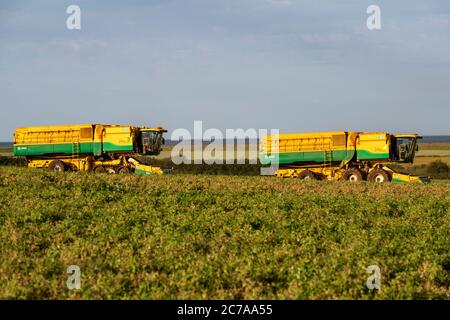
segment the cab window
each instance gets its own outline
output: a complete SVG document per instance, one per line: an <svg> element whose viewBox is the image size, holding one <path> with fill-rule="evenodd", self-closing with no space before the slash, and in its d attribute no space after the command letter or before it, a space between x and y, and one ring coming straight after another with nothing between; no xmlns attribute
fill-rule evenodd
<svg viewBox="0 0 450 320"><path fill-rule="evenodd" d="M162 134L158 132L154 132L148 131L149 132L144 132L142 133L142 137L143 153L145 154L158 153L160 148L160 142Z"/></svg>
<svg viewBox="0 0 450 320"><path fill-rule="evenodd" d="M395 160L397 160L401 161L409 159L410 156L412 151L414 139L412 138L407 138L403 137L401 138L396 138L394 141L394 150Z"/></svg>

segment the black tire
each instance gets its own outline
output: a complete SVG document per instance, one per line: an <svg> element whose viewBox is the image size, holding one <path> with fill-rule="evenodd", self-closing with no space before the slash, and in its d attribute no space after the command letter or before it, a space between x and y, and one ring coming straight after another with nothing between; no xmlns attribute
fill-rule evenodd
<svg viewBox="0 0 450 320"><path fill-rule="evenodd" d="M105 167L101 165L99 165L95 166L92 170L92 172L97 173L105 173L106 171Z"/></svg>
<svg viewBox="0 0 450 320"><path fill-rule="evenodd" d="M372 170L368 175L368 181L373 182L379 183L390 182L391 179L389 175L385 170L379 169L374 169L376 170Z"/></svg>
<svg viewBox="0 0 450 320"><path fill-rule="evenodd" d="M315 173L309 170L303 170L298 176L299 179L302 180L317 180L317 177Z"/></svg>
<svg viewBox="0 0 450 320"><path fill-rule="evenodd" d="M361 171L358 169L354 168L350 168L345 171L342 177L343 180L353 182L359 182L363 180L363 176Z"/></svg>
<svg viewBox="0 0 450 320"><path fill-rule="evenodd" d="M49 171L58 172L62 172L66 170L66 166L65 165L62 161L58 160L54 160L48 165L48 169Z"/></svg>
<svg viewBox="0 0 450 320"><path fill-rule="evenodd" d="M117 170L117 173L120 174L130 174L131 172L130 168L126 166L121 166L123 167L119 167Z"/></svg>

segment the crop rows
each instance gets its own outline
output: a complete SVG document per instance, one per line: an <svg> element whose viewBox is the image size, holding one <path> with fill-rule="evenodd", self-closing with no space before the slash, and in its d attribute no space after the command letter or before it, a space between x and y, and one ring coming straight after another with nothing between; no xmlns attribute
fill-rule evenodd
<svg viewBox="0 0 450 320"><path fill-rule="evenodd" d="M314 299L319 298L342 299L346 298L371 299L450 298L450 211L450 183L377 185L366 183L327 182L321 181L303 182L296 179L282 179L267 177L168 175L164 176L102 175L75 173L55 173L11 167L0 167L0 298L63 299L67 298L144 299L263 299ZM366 285L367 277L366 268L375 264L381 269L381 290L369 290ZM81 273L81 290L68 290L66 269L70 265L79 265Z"/></svg>

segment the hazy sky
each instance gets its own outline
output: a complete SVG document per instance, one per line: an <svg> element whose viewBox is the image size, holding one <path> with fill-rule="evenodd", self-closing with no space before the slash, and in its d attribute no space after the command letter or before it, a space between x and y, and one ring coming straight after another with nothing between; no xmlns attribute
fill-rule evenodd
<svg viewBox="0 0 450 320"><path fill-rule="evenodd" d="M281 132L352 130L362 131L417 132L424 134L450 134L450 0L333 1L259 0L158 0L151 1L49 0L32 1L0 0L0 141L10 141L15 127L23 126L74 123L108 123L164 126L168 129L185 128L192 129L194 120L204 120L204 128L279 128ZM371 31L366 28L367 8L371 3L381 6L381 30ZM66 25L66 8L72 4L81 6L81 30L67 30Z"/></svg>

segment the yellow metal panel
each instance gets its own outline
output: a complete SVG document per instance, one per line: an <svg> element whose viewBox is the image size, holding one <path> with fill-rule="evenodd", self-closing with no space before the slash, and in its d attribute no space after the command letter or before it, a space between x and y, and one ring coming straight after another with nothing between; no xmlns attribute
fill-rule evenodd
<svg viewBox="0 0 450 320"><path fill-rule="evenodd" d="M92 137L87 135L81 136L82 129L85 133L88 130L92 130L92 125L87 124L85 125L77 125L55 126L43 126L37 127L17 128L14 134L14 144L48 144L59 143L92 141Z"/></svg>
<svg viewBox="0 0 450 320"><path fill-rule="evenodd" d="M116 145L129 145L131 142L131 138L132 128L129 126L105 126L105 131L104 135L103 142L107 142L112 143Z"/></svg>
<svg viewBox="0 0 450 320"><path fill-rule="evenodd" d="M313 151L334 150L346 150L346 132L312 132L310 133L302 133L284 134L268 136L263 136L261 139L261 147L260 145L261 152L270 152L272 144L276 144L277 137L280 140L278 144L280 153L285 152Z"/></svg>
<svg viewBox="0 0 450 320"><path fill-rule="evenodd" d="M358 137L359 137L357 144L357 149L375 153L389 153L390 141L388 133L382 132L376 132L374 133L360 133Z"/></svg>

